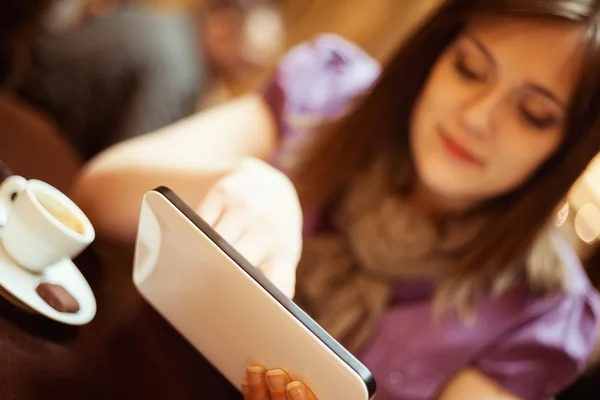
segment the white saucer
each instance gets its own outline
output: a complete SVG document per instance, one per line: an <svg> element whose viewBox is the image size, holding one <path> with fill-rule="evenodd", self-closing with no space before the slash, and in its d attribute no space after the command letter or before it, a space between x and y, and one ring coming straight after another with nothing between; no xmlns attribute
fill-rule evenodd
<svg viewBox="0 0 600 400"><path fill-rule="evenodd" d="M88 283L73 261L67 259L59 262L49 267L41 274L32 273L14 263L0 244L0 286L17 300L21 301L24 305L41 314L53 320L70 325L84 325L91 321L96 313L96 301L93 293ZM45 302L36 292L36 288L41 283L48 283L60 285L76 299L80 307L78 313L66 313L57 311Z"/></svg>

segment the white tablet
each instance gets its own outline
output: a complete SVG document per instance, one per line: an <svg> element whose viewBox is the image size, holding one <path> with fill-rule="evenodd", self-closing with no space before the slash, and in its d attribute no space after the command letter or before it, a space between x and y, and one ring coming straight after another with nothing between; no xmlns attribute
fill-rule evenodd
<svg viewBox="0 0 600 400"><path fill-rule="evenodd" d="M294 379L303 381L310 386L319 400L368 400L374 397L376 384L369 370L339 344L305 313L279 290L257 269L246 260L191 209L169 189L161 187L147 193L143 200L136 247L133 278L138 290L156 310L160 313L217 369L239 390L246 367L259 362L267 368L285 368Z"/></svg>

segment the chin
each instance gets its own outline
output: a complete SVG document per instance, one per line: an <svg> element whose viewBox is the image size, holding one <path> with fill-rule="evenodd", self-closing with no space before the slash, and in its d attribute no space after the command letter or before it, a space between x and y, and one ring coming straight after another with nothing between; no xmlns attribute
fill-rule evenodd
<svg viewBox="0 0 600 400"><path fill-rule="evenodd" d="M451 168L437 169L431 169L422 172L418 171L418 178L421 184L429 194L436 198L458 203L467 202L478 197L474 185L477 181L470 177L464 176L453 172Z"/></svg>

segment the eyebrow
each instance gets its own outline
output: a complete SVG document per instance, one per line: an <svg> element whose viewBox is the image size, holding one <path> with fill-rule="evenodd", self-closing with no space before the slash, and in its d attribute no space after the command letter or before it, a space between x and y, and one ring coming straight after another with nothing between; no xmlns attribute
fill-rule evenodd
<svg viewBox="0 0 600 400"><path fill-rule="evenodd" d="M550 90L538 85L534 84L528 84L528 85L532 91L546 97L557 105L562 108L566 108L566 103ZM465 32L465 36L471 43L475 45L484 56L495 68L497 64L494 58L487 48L477 39L473 36Z"/></svg>

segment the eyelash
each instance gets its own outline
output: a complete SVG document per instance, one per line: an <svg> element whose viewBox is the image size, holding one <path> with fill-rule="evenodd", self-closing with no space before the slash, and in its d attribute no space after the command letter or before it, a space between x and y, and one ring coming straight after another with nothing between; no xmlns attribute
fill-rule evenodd
<svg viewBox="0 0 600 400"><path fill-rule="evenodd" d="M520 105L519 110L525 121L531 125L539 129L546 129L556 124L556 120L553 116L548 116L541 118L536 117L522 106Z"/></svg>
<svg viewBox="0 0 600 400"><path fill-rule="evenodd" d="M538 129L546 129L556 124L556 120L553 116L548 116L541 118L536 117L523 106L519 106L519 111L526 123L527 123ZM464 78L471 81L480 81L484 79L481 75L478 74L468 67L464 61L464 57L462 54L458 54L454 62L454 66L459 75Z"/></svg>
<svg viewBox="0 0 600 400"><path fill-rule="evenodd" d="M550 127L556 123L556 119L551 116L540 118L537 117L530 112L524 107L520 105L519 110L525 122L531 125L538 129L546 129ZM472 70L467 67L464 61L464 57L460 54L456 59L454 63L454 67L459 74L464 78L473 81L479 81L483 79L483 78Z"/></svg>
<svg viewBox="0 0 600 400"><path fill-rule="evenodd" d="M482 80L482 77L471 69L467 67L464 61L464 57L460 54L455 58L454 66L457 72L464 78L471 80Z"/></svg>

